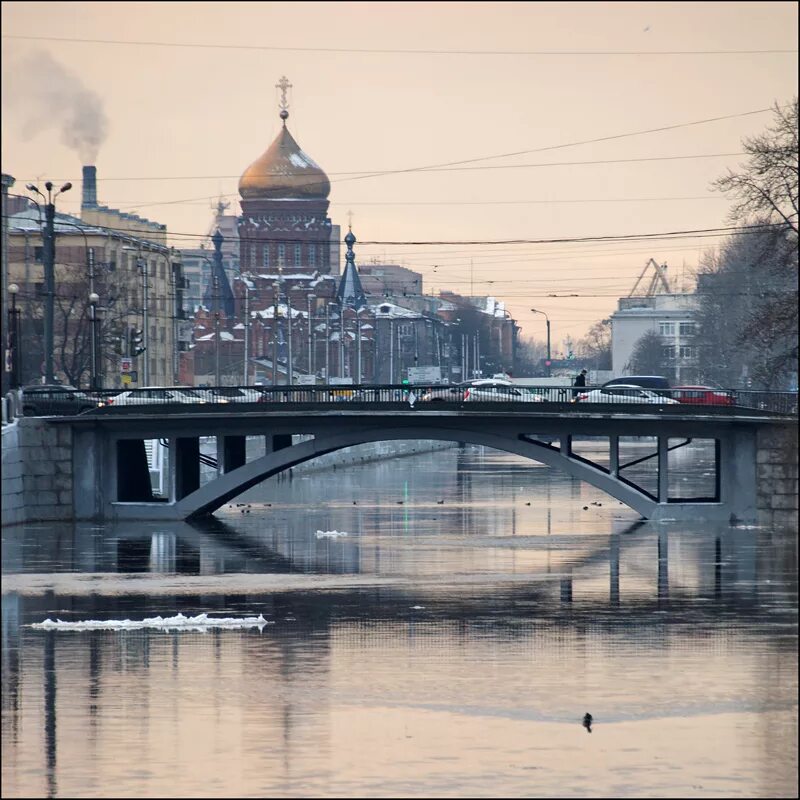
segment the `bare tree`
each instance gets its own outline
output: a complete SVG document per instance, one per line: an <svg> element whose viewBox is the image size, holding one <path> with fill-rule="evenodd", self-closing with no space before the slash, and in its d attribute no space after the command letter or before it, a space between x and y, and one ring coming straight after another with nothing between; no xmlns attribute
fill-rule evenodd
<svg viewBox="0 0 800 800"><path fill-rule="evenodd" d="M515 368L514 374L519 377L542 377L547 374L546 367L542 368L542 364L547 354L547 347L545 343L529 338L530 339L520 340L517 344Z"/></svg>
<svg viewBox="0 0 800 800"><path fill-rule="evenodd" d="M646 375L666 375L671 377L673 373L672 359L665 355L665 346L659 334L654 331L648 331L639 338L634 346L627 369L633 374Z"/></svg>
<svg viewBox="0 0 800 800"><path fill-rule="evenodd" d="M725 242L718 253L707 256L699 274L698 349L700 372L719 382L738 385L745 379L765 388L786 388L796 382L798 351L798 269L797 246L798 220L798 99L794 99L785 106L775 105L772 125L761 135L743 141L749 159L738 172L731 171L714 183L715 188L731 194L734 202L729 217L736 222L766 226L760 230L743 232Z"/></svg>
<svg viewBox="0 0 800 800"><path fill-rule="evenodd" d="M694 342L696 349L700 381L736 387L750 382L763 389L789 388L797 369L798 347L797 277L798 273L796 237L788 228L782 228L737 235L726 240L719 250L705 253L698 276L699 305L695 317L698 324Z"/></svg>
<svg viewBox="0 0 800 800"><path fill-rule="evenodd" d="M578 357L588 364L589 368L596 370L611 370L611 318L605 318L593 324L585 336L576 343L576 353Z"/></svg>
<svg viewBox="0 0 800 800"><path fill-rule="evenodd" d="M766 222L783 223L797 234L798 230L798 101L795 97L789 104L782 106L776 103L774 107L774 123L764 134L744 140L743 145L749 157L748 163L736 172L729 170L727 175L714 182L714 188L733 194L734 202L730 212L731 220L744 221L756 218Z"/></svg>

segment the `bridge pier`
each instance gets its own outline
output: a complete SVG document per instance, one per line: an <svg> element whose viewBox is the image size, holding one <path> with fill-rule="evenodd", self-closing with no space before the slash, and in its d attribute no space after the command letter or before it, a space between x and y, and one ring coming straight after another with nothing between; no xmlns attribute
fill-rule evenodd
<svg viewBox="0 0 800 800"><path fill-rule="evenodd" d="M170 467L170 500L175 503L200 488L200 460L199 437L178 437L169 439Z"/></svg>
<svg viewBox="0 0 800 800"><path fill-rule="evenodd" d="M264 436L265 442L265 454L270 454L287 448L292 446L292 434L268 434Z"/></svg>
<svg viewBox="0 0 800 800"><path fill-rule="evenodd" d="M145 445L143 439L119 439L116 443L116 499L120 502L152 502L153 498Z"/></svg>
<svg viewBox="0 0 800 800"><path fill-rule="evenodd" d="M234 470L242 466L246 463L246 436L228 436L227 435L216 435L218 471L219 474L225 474Z"/></svg>

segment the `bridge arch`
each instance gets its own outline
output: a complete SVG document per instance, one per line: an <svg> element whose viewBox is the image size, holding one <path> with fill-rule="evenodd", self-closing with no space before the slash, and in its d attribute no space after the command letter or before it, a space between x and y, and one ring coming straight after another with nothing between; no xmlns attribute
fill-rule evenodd
<svg viewBox="0 0 800 800"><path fill-rule="evenodd" d="M642 492L601 469L582 460L578 460L547 445L521 437L513 438L498 434L480 432L466 428L454 428L432 429L427 426L405 426L391 428L369 427L315 438L265 455L213 480L175 503L175 510L181 518L188 519L210 514L238 495L269 477L326 454L357 445L381 441L421 439L458 442L480 445L519 455L563 471L601 490L633 509L647 519L653 516L659 504Z"/></svg>

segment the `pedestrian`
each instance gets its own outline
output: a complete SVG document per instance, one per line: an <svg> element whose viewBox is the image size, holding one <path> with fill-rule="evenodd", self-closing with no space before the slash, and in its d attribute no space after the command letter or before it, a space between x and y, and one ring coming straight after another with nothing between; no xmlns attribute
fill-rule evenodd
<svg viewBox="0 0 800 800"><path fill-rule="evenodd" d="M574 387L579 387L584 388L586 385L586 380L587 370L583 369L575 378L573 384ZM582 389L578 388L573 390L573 397L577 397L581 390Z"/></svg>

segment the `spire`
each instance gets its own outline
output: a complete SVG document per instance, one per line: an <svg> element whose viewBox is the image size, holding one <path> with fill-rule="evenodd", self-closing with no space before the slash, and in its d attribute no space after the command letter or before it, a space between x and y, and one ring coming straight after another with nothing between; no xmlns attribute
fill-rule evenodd
<svg viewBox="0 0 800 800"><path fill-rule="evenodd" d="M364 307L367 303L355 262L355 255L353 249L356 239L350 227L344 240L347 247L346 258L346 265L337 292L337 299L340 306L348 306L358 309Z"/></svg>
<svg viewBox="0 0 800 800"><path fill-rule="evenodd" d="M224 238L218 228L212 236L212 242L214 246L214 253L209 283L203 296L203 305L213 311L223 311L228 319L232 319L235 311L235 303L233 293L223 266L221 249Z"/></svg>

